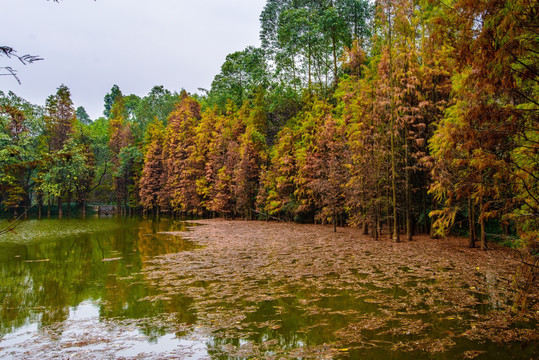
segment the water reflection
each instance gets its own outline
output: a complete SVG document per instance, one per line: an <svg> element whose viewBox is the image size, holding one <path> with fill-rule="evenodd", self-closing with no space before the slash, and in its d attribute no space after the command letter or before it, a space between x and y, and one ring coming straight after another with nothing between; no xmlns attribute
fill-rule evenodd
<svg viewBox="0 0 539 360"><path fill-rule="evenodd" d="M39 329L69 320L71 310L83 303L90 304L101 319L120 318L137 319L154 317L164 312L177 313L179 322L192 323L196 320L196 315L189 311L191 299L179 296L171 301L139 301L144 298L155 295L157 290L147 287L140 272L146 261L158 255L195 248L193 243L163 232L185 230L185 223L164 219L158 220L112 219L61 220L52 219L22 223L16 233L3 237L0 244L0 337L10 333L20 328L32 325ZM163 336L166 332L156 327L145 327L143 332L152 337Z"/></svg>
<svg viewBox="0 0 539 360"><path fill-rule="evenodd" d="M487 273L486 291L464 281L441 292L440 286L450 280L442 274L449 270L388 265L354 248L325 254L335 246L328 241L327 250L312 251L310 238L301 243L260 242L268 249L250 241L236 243L230 242L206 241L204 250L191 241L171 235L171 231L185 230L185 223L165 220L108 219L29 221L14 234L0 240L0 358L26 358L47 353L46 358L70 358L75 351L90 354L97 351L100 358L159 358L163 355L186 359L220 359L261 357L278 358L331 358L372 359L463 358L464 351L479 358L489 358L493 354L510 358L516 350L509 345L495 350L495 342L474 341L464 336L482 316L498 306L505 298L496 296L497 280ZM516 349L527 358L536 353L537 344L526 349ZM162 262L155 257L168 253L178 253ZM275 262L272 254L281 254ZM521 327L534 328L535 323Z"/></svg>

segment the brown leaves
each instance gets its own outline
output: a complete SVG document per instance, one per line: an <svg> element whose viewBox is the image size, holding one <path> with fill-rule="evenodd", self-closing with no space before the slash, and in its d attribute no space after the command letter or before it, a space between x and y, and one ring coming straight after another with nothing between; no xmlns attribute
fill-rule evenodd
<svg viewBox="0 0 539 360"><path fill-rule="evenodd" d="M508 283L514 262L500 249L487 254L466 248L466 240L433 241L423 236L413 243L395 244L386 241L374 241L359 234L357 229L346 228L333 235L329 227L293 224L211 220L183 235L202 244L204 248L161 257L153 261L154 266L145 272L147 278L168 297L186 295L193 299L192 305L200 322L219 339L216 351L227 356L238 354L268 358L269 354L286 357L316 353L320 356L334 356L341 349L366 352L375 347L387 351L456 352L481 350L480 344L496 333L502 344L513 341L529 342L537 338L537 331L527 325L522 328L517 327L517 318L510 318L499 326L493 318L508 309L512 293L503 285ZM250 339L245 345L238 347L233 339ZM264 349L262 338L276 341ZM460 336L472 340L467 346L458 341ZM537 323L532 313L530 322ZM491 330L482 332L479 327Z"/></svg>

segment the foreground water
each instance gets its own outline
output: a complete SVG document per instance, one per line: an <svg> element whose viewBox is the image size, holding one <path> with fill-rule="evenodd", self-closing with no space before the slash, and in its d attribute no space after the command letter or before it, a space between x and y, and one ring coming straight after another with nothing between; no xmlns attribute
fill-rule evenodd
<svg viewBox="0 0 539 360"><path fill-rule="evenodd" d="M51 346L59 351L79 356L107 347L107 355L132 356L155 350L168 351L183 342L151 323L162 314L175 310L182 315L176 321L191 323L195 321L194 315L186 311L189 304L180 299L174 304L159 302L148 303L140 300L159 291L146 285L141 271L147 261L160 254L191 250L198 247L191 242L165 232L185 230L186 223L164 219L157 221L134 219L102 218L56 220L58 219L32 220L22 223L14 232L0 238L0 357L38 358L40 349L50 351ZM187 344L191 347L199 348L201 344Z"/></svg>
<svg viewBox="0 0 539 360"><path fill-rule="evenodd" d="M16 232L0 238L0 358L179 358L183 359L232 358L386 358L405 359L428 358L515 358L530 359L537 354L535 323L528 318L518 326L491 313L501 312L509 300L495 277L476 271L471 285L458 279L459 259L439 260L431 253L428 266L412 263L403 266L393 254L390 262L375 257L380 244L365 243L368 251L357 247L358 242L344 237L313 239L320 228L238 223L200 234L196 242L169 232L186 231L186 223L164 219L157 221L136 219L94 218L83 220L34 220L23 223ZM495 333L521 334L510 341L495 342L490 332L480 332L477 328L494 321ZM450 290L460 306L443 300L442 289L448 281L459 285ZM415 250L426 251L416 244ZM469 267L479 270L475 263Z"/></svg>

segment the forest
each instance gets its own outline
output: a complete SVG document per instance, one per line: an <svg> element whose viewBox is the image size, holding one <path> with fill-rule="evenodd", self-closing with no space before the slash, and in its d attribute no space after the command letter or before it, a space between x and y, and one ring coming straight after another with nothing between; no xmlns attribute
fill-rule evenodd
<svg viewBox="0 0 539 360"><path fill-rule="evenodd" d="M420 231L439 238L452 234L468 236L470 247L488 248L488 241L501 242L536 256L539 248L539 7L536 0L379 0L268 0L260 17L261 47L251 47L229 54L209 89L197 94L178 93L156 85L145 97L124 94L116 84L104 97L104 116L94 120L71 100L70 89L62 84L38 107L12 93L0 92L0 200L4 216L17 217L30 209L40 216L70 216L75 210L85 215L88 204L115 204L122 214L134 213L292 221L362 227L364 233L377 238L388 235L394 241L410 240Z"/></svg>

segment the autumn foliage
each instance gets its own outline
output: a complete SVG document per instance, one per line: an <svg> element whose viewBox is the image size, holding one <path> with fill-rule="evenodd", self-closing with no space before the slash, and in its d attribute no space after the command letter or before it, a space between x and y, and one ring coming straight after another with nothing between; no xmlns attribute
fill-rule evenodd
<svg viewBox="0 0 539 360"><path fill-rule="evenodd" d="M260 19L262 47L232 53L226 60L206 95L171 92L155 86L147 97L124 96L117 85L105 97L105 117L88 124L87 119L77 119L69 92L64 85L48 101L43 116L22 109L24 105L3 94L0 108L4 149L0 153L2 164L1 200L6 207L29 202L33 191L40 200L71 201L72 192L82 201L95 195L96 200L116 203L120 212L134 211L232 218L290 220L362 227L364 234L410 242L419 231L440 238L452 233L468 234L470 248L480 241L482 249L488 249L488 239L526 248L530 255L537 254L539 228L538 111L538 7L534 0L463 0L442 2L433 0L363 1L308 1L268 0ZM36 155L22 150L29 137L35 140ZM29 130L33 121L42 123L42 128ZM42 155L45 147L53 156Z"/></svg>

